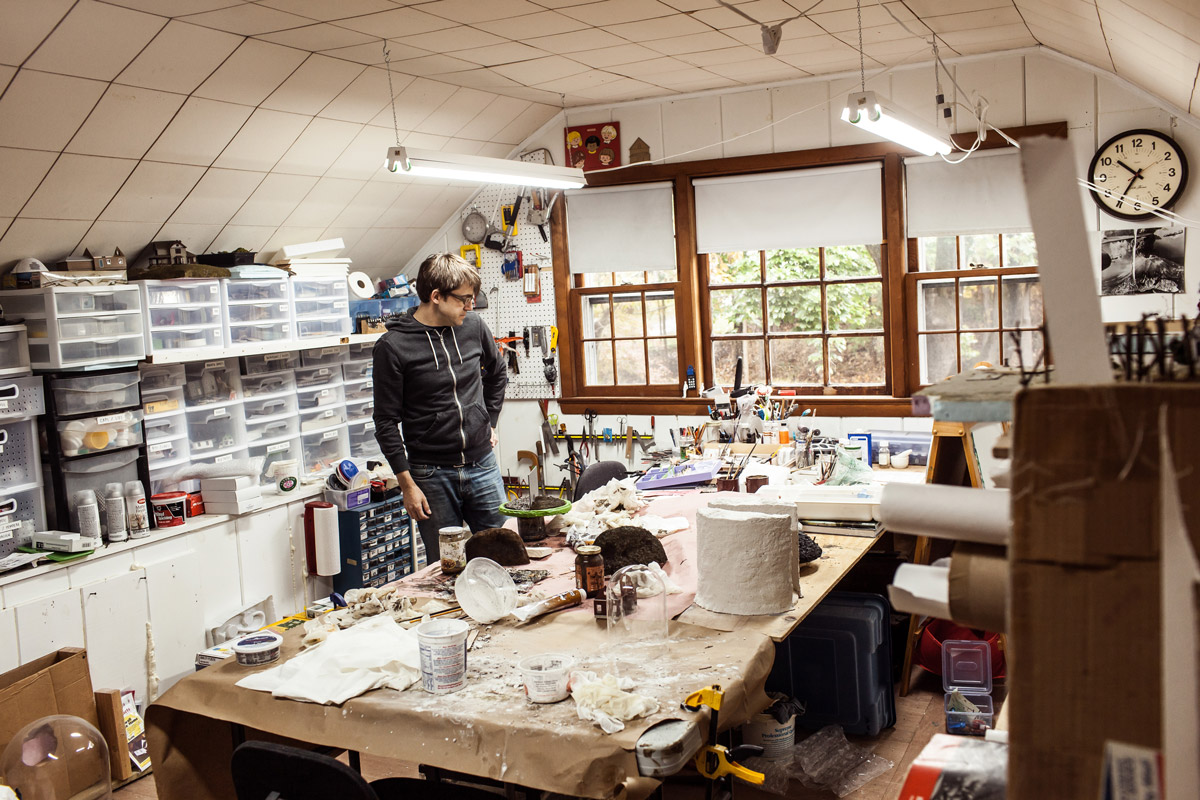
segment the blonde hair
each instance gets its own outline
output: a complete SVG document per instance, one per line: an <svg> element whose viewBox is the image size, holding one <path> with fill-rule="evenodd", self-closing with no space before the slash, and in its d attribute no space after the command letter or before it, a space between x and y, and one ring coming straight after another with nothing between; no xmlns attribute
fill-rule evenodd
<svg viewBox="0 0 1200 800"><path fill-rule="evenodd" d="M464 284L469 284L473 294L478 292L481 284L479 271L458 255L451 253L435 253L427 256L420 266L416 281L417 294L422 303L429 303L433 289L437 290L443 295L448 295Z"/></svg>

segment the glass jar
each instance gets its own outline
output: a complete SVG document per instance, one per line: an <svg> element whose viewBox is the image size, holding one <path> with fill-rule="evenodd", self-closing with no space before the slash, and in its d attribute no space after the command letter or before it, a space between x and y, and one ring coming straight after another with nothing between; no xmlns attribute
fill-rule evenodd
<svg viewBox="0 0 1200 800"><path fill-rule="evenodd" d="M461 572L466 567L465 543L471 534L466 527L456 526L439 528L439 545L442 574L455 575Z"/></svg>
<svg viewBox="0 0 1200 800"><path fill-rule="evenodd" d="M577 587L584 590L588 598L602 597L605 591L604 562L600 547L593 545L581 545L576 549L575 572Z"/></svg>

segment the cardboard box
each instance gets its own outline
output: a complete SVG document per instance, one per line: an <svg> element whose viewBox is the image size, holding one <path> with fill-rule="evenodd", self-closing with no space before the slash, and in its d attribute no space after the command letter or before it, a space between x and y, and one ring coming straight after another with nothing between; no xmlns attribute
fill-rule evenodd
<svg viewBox="0 0 1200 800"><path fill-rule="evenodd" d="M129 756L122 710L121 694L119 690L103 689L94 693L97 714L99 721L99 729L104 736L109 748L111 777L114 782L126 780L131 777L133 772L131 760Z"/></svg>
<svg viewBox="0 0 1200 800"><path fill-rule="evenodd" d="M239 476L201 479L201 493L206 495L210 492L217 491L236 491L258 486L257 481L250 476L243 475Z"/></svg>
<svg viewBox="0 0 1200 800"><path fill-rule="evenodd" d="M97 727L98 721L85 649L72 647L59 650L41 657L0 676L0 741L6 745L22 727L45 716L66 714L79 717Z"/></svg>

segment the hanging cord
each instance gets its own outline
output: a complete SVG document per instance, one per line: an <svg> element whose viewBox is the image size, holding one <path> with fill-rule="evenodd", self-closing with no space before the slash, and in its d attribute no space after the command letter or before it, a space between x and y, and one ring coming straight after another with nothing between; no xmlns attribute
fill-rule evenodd
<svg viewBox="0 0 1200 800"><path fill-rule="evenodd" d="M385 38L382 44L389 86L389 95L393 119L394 130L396 138L396 145L400 147L400 141L394 91L392 81L392 76L390 68L390 52L387 46L387 41Z"/></svg>
<svg viewBox="0 0 1200 800"><path fill-rule="evenodd" d="M858 31L858 48L860 59L860 91L865 92L865 56L863 48L863 32L861 8L861 0L856 0Z"/></svg>

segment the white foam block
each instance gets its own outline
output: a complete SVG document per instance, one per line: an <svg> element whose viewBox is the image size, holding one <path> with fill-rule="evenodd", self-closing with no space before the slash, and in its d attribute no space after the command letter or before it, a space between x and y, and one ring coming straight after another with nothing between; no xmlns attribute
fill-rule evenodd
<svg viewBox="0 0 1200 800"><path fill-rule="evenodd" d="M749 494L742 496L723 496L710 502L708 507L730 510L789 516L796 534L791 538L794 546L791 556L793 587L800 594L799 577L799 537L797 505L793 502L777 499L762 497L756 494Z"/></svg>
<svg viewBox="0 0 1200 800"><path fill-rule="evenodd" d="M739 615L777 614L789 610L793 604L793 579L789 561L797 547L794 518L790 516L707 508L697 510L697 604L710 611Z"/></svg>

